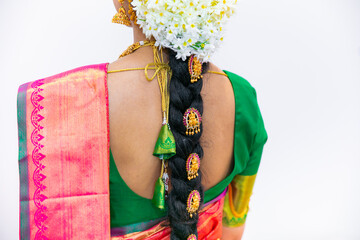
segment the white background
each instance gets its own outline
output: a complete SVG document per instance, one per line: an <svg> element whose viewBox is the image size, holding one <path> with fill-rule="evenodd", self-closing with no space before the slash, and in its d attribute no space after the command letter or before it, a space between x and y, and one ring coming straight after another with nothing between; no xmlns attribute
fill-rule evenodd
<svg viewBox="0 0 360 240"><path fill-rule="evenodd" d="M347 240L360 239L360 0L242 0L239 4L237 14L227 26L227 32L223 45L213 58L213 62L222 68L235 72L245 78L255 87L269 137L265 147L250 207L244 239L249 240L275 239L280 240L306 239ZM113 61L132 41L131 29L110 22L115 10L112 5L112 1L78 0L47 1L43 0L0 0L0 79L1 85L0 108L0 239L9 240L18 239L18 152L16 98L18 86L23 83L52 75L84 65Z"/></svg>

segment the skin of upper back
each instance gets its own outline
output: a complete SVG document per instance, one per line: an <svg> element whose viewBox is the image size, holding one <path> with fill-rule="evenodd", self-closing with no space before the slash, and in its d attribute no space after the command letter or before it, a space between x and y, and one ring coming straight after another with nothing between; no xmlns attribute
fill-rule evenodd
<svg viewBox="0 0 360 240"><path fill-rule="evenodd" d="M162 124L161 105L161 97L157 78L149 82L145 77L144 70L135 70L108 74L110 133L110 145L113 156L121 177L134 192L143 197L151 199L153 195L155 183L160 174L161 166L160 160L152 154ZM203 87L201 93L203 100L203 129L200 143L204 151L204 155L201 160L202 183L205 191L214 186L226 177L231 171L233 167L233 149L234 135L235 101L231 82L226 76L210 73L205 73L203 79ZM147 64L153 62L152 47L144 47L108 65L108 70L114 70L137 67L143 67ZM209 70L221 72L221 69L210 63ZM164 52L164 60L167 61L167 56Z"/></svg>

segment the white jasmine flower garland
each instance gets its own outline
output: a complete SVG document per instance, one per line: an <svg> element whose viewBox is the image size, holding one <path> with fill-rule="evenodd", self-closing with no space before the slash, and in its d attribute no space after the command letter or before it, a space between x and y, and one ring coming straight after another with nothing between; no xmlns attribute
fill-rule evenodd
<svg viewBox="0 0 360 240"><path fill-rule="evenodd" d="M193 54L202 62L207 62L219 44L223 39L223 25L235 11L235 5L238 0L133 0L132 3L137 16L137 22L148 39L152 36L156 39L156 46L158 46L170 48L177 52L176 58L184 60L189 56Z"/></svg>

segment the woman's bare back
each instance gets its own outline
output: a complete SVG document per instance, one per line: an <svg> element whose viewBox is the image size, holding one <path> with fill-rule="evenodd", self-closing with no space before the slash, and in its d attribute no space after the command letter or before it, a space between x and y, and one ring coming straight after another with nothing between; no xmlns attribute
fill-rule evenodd
<svg viewBox="0 0 360 240"><path fill-rule="evenodd" d="M117 167L122 178L131 189L140 196L151 199L153 195L155 182L160 175L161 163L159 159L152 155L162 122L161 109L161 98L157 80L147 81L143 70L135 70L108 74L110 129L110 147ZM203 78L203 87L201 92L204 107L203 118L203 130L200 142L205 154L201 160L202 182L205 190L209 189L225 178L232 171L233 157L234 127L235 111L235 101L232 86L229 79L225 76L212 73L206 73ZM109 65L108 70L115 70L134 67L142 67L153 61L151 52L151 48L143 48ZM208 70L222 72L219 68L210 63Z"/></svg>

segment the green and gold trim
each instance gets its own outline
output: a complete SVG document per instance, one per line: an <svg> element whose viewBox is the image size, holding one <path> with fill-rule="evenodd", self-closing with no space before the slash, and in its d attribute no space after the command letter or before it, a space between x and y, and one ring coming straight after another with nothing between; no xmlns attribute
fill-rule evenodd
<svg viewBox="0 0 360 240"><path fill-rule="evenodd" d="M242 225L245 223L247 215L249 208L249 203L253 188L256 177L256 174L250 176L236 175L229 186L229 190L225 197L224 207L223 214L223 225L230 227L237 227Z"/></svg>

